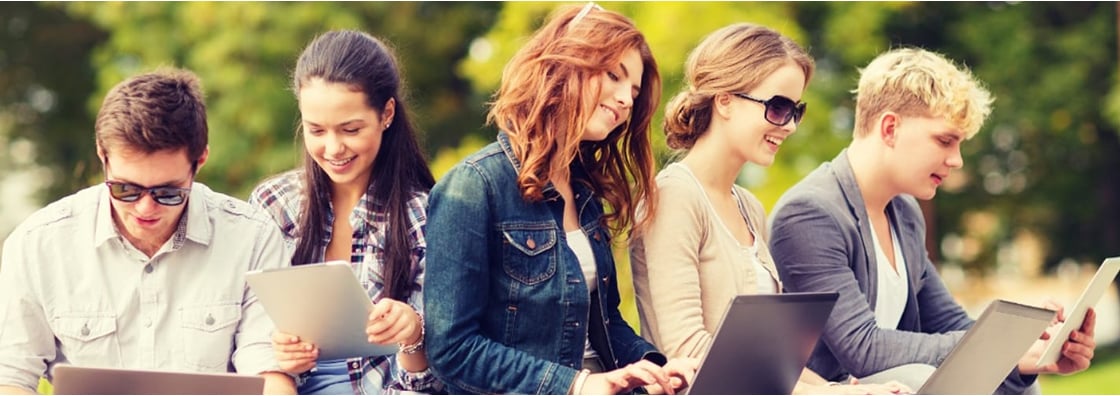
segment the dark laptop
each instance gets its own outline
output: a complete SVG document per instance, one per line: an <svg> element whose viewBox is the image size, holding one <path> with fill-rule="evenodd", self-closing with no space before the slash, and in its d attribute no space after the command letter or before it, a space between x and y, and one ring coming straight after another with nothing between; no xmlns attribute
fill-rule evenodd
<svg viewBox="0 0 1120 396"><path fill-rule="evenodd" d="M69 365L58 365L52 368L52 383L54 394L79 395L239 395L263 394L264 378L259 376L240 375L229 373L201 373L85 367Z"/></svg>
<svg viewBox="0 0 1120 396"><path fill-rule="evenodd" d="M744 295L735 297L729 306L716 332L711 346L703 358L687 394L694 395L723 394L761 394L766 395L791 394L820 336L839 294L832 293L799 293Z"/></svg>

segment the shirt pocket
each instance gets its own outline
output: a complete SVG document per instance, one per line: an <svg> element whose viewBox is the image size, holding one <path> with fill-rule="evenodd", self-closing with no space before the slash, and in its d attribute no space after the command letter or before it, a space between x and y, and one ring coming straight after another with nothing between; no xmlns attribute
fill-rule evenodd
<svg viewBox="0 0 1120 396"><path fill-rule="evenodd" d="M84 312L60 314L52 319L52 326L59 342L59 352L71 363L79 365L113 365L119 363L115 360L119 355L116 318L112 313L95 313Z"/></svg>
<svg viewBox="0 0 1120 396"><path fill-rule="evenodd" d="M229 362L235 347L234 343L236 331L241 318L241 306L239 302L186 306L180 309L180 314L182 351L181 356L186 365L203 371L218 372L228 371Z"/></svg>
<svg viewBox="0 0 1120 396"><path fill-rule="evenodd" d="M520 224L502 228L503 242L503 267L507 275L520 282L529 285L535 284L548 280L555 274L557 265L554 248L557 243L557 232L551 222L539 224Z"/></svg>

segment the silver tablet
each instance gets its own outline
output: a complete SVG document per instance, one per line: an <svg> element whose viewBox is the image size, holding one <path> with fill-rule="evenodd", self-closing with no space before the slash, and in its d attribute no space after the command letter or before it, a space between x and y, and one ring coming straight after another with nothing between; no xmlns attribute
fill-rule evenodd
<svg viewBox="0 0 1120 396"><path fill-rule="evenodd" d="M313 343L319 347L319 360L345 359L353 357L378 356L397 353L398 345L382 345L368 343L365 331L368 316L373 306L371 298L361 286L349 263L336 261L248 272L246 279L252 290L258 297L266 312L280 331L298 336L304 341Z"/></svg>
<svg viewBox="0 0 1120 396"><path fill-rule="evenodd" d="M1120 257L1113 257L1105 260L1100 267L1071 310L1066 311L1066 317L1064 322L1056 333L1052 334L1047 346L1036 365L1043 366L1055 363L1060 358L1061 347L1069 337L1071 332L1081 327L1088 309L1098 302L1120 271Z"/></svg>
<svg viewBox="0 0 1120 396"><path fill-rule="evenodd" d="M226 373L201 373L130 369L85 367L60 364L51 369L53 392L57 395L258 395L263 394L264 384L264 377Z"/></svg>

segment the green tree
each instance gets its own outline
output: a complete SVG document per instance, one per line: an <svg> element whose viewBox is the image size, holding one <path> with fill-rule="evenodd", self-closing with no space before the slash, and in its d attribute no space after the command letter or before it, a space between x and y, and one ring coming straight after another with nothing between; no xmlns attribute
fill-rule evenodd
<svg viewBox="0 0 1120 396"><path fill-rule="evenodd" d="M0 170L0 177L40 166L54 182L36 195L44 201L69 193L74 185L83 184L100 169L94 155L92 131L93 119L86 110L86 100L94 89L94 71L88 59L93 48L106 39L106 34L89 22L71 17L57 9L26 2L0 3L0 116Z"/></svg>
<svg viewBox="0 0 1120 396"><path fill-rule="evenodd" d="M210 161L201 171L200 179L220 191L244 197L255 184L267 176L296 166L299 156L294 133L298 115L294 96L290 89L290 72L302 47L323 31L342 28L363 30L386 40L395 50L401 62L416 122L423 131L442 131L425 135L430 153L441 146L457 143L458 137L473 130L461 125L480 125L481 101L471 97L468 85L449 66L467 53L465 41L486 27L500 3L330 3L308 2L280 3L235 2L131 3L52 3L77 18L87 19L108 33L108 40L97 48L90 62L96 69L96 92L86 98L87 111L95 113L106 90L129 76L161 66L185 67L200 75L207 97L211 145ZM65 187L76 188L88 179Z"/></svg>

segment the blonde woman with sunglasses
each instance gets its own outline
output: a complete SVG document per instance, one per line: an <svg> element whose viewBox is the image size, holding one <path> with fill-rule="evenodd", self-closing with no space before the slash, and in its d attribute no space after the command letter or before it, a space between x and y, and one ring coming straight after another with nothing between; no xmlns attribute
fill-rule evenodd
<svg viewBox="0 0 1120 396"><path fill-rule="evenodd" d="M691 53L686 64L685 88L671 100L666 110L664 127L669 147L684 152L683 160L668 165L657 175L658 203L639 214L650 218L647 227L639 231L630 249L642 334L671 356L702 357L711 346L715 331L734 296L744 294L780 293L783 285L767 248L767 232L764 210L757 197L735 183L743 166L748 162L761 166L771 166L783 142L797 130L807 107L801 99L815 66L812 58L792 40L766 27L741 22L712 32ZM892 393L909 391L898 384L832 386L807 368L794 388L794 393Z"/></svg>

